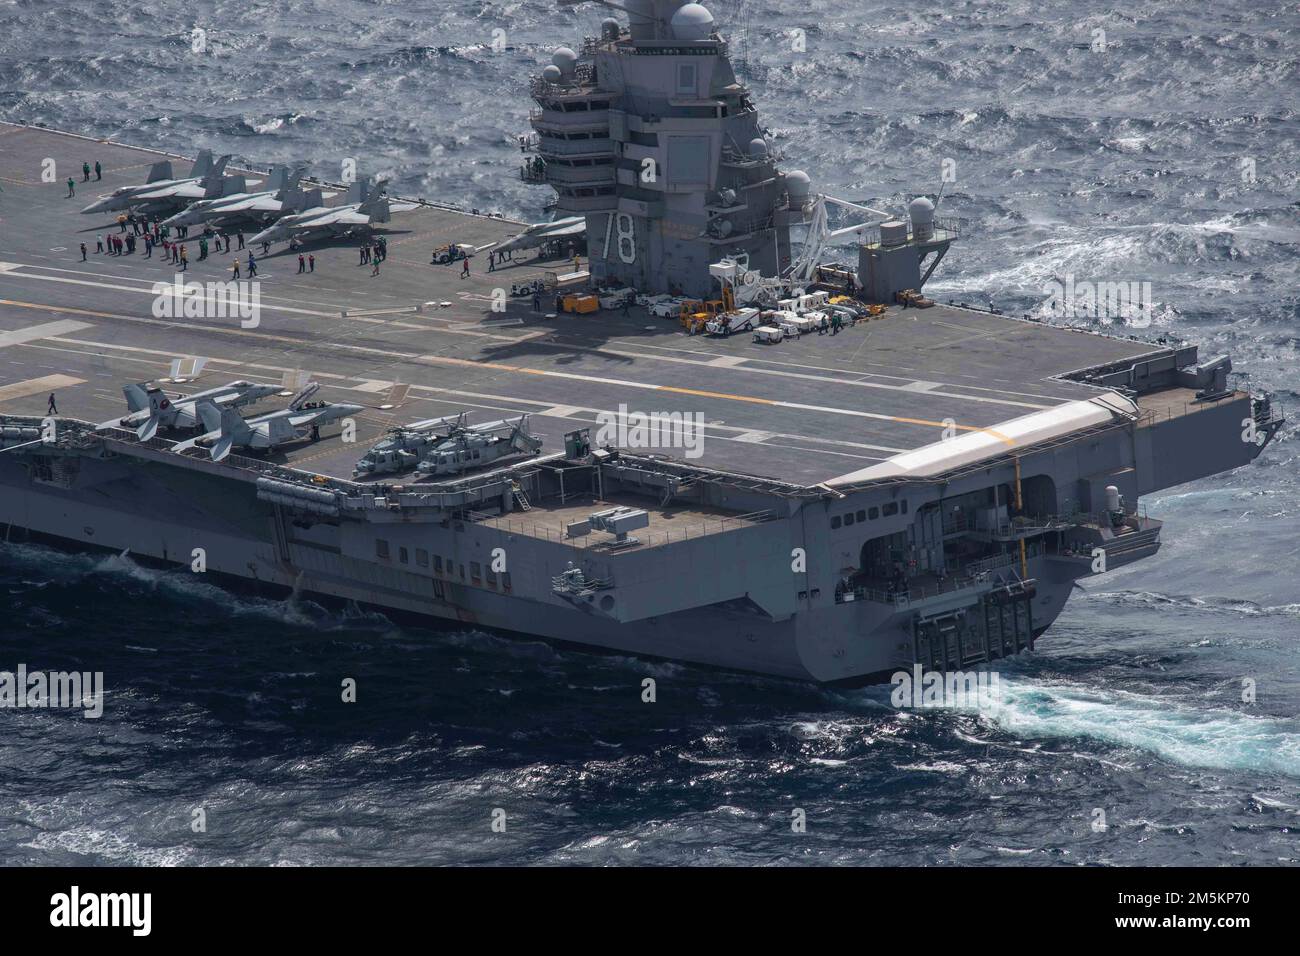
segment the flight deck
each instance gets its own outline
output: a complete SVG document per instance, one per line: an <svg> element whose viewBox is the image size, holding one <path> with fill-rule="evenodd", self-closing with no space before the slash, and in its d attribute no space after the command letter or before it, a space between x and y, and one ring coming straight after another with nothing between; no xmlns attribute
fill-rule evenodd
<svg viewBox="0 0 1300 956"><path fill-rule="evenodd" d="M527 413L546 454L563 450L565 433L588 427L595 443L610 412L701 415L703 440L697 448L637 448L716 470L811 486L939 440L945 427L974 432L1038 411L1100 394L1097 388L1060 378L1066 373L1170 349L941 303L927 309L889 307L881 319L766 346L743 334L721 339L687 335L675 319L652 317L642 308L585 315L555 314L553 295L535 312L531 297L510 298L505 312L492 310L493 291L571 269L571 263L524 253L490 273L484 254L471 259L471 275L462 279L459 264L431 265L431 251L449 242L481 246L520 232L521 223L432 203L394 216L382 231L390 250L377 275L359 261L357 238L309 242L300 251L315 256L315 272L298 274L298 254L277 243L266 258L256 247L261 304L258 326L244 329L237 318L157 317L155 282L172 282L177 269L155 256L96 254L96 239L119 229L112 215L81 215L81 207L118 186L139 183L158 154L39 129L0 125L0 414L42 415L53 392L61 415L99 423L125 415L122 384L168 378L175 360L205 360L197 380L165 388L191 392L241 378L268 383L316 380L325 399L362 405L355 444L341 443L334 425L320 439L279 447L268 460L345 479L365 448L392 426L469 411L471 424ZM236 254L246 263L249 248L198 260L197 232L191 232L186 282L225 282ZM103 181L81 182L81 162L103 163ZM284 406L272 398L242 410L249 416ZM56 182L41 181L45 160L55 162ZM75 179L76 197L67 199L67 176Z"/></svg>

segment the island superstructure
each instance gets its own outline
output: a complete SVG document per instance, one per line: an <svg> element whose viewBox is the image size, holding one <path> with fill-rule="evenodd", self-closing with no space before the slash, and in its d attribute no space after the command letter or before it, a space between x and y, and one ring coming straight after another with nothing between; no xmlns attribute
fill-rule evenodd
<svg viewBox="0 0 1300 956"><path fill-rule="evenodd" d="M585 216L591 286L635 290L647 304L670 292L784 316L796 330L837 299L863 321L766 345L746 335L686 335L675 317L656 318L640 307L573 315L523 296L496 310L497 289L535 280L551 288L563 266L528 258L477 267L523 224L412 200L377 279L358 266L354 241L313 243L316 272L299 274L287 249L261 259L261 322L156 313L157 283L173 281L173 268L140 256L79 256L76 244L117 225L87 225L57 187L41 181L42 159L76 169L88 154L104 159L106 189L137 181L152 154L30 127L0 126L0 358L0 523L9 542L37 536L74 548L106 548L192 572L198 548L204 572L275 589L616 651L826 682L879 680L901 667L967 667L1028 649L1060 613L1076 582L1155 553L1162 525L1140 508L1142 495L1250 463L1281 424L1278 408L1230 383L1230 362L1179 342L1143 341L925 299L922 286L958 232L923 198L859 231L854 263L812 262L790 229L826 238L826 202L803 173L784 171L707 11L697 4L636 0L577 49L562 48L532 85L537 154L524 171L557 189L560 216ZM123 425L122 384L153 382L178 395L234 381L281 384L288 395L312 381L332 407L363 406L352 418L255 454L188 434L142 434ZM528 435L507 457L392 473L357 470L368 447L434 419L487 428L527 417ZM476 250L472 275L429 262L430 247ZM188 281L228 279L229 260L191 262ZM70 237L45 253L18 238L39 233Z"/></svg>

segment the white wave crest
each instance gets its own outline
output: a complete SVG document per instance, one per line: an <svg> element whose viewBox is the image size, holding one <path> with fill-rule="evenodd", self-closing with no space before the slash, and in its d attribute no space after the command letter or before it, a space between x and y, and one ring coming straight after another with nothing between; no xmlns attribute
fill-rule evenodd
<svg viewBox="0 0 1300 956"><path fill-rule="evenodd" d="M980 717L1008 733L1027 738L1091 738L1120 746L1146 751L1173 762L1187 766L1281 774L1300 778L1300 721L1254 716L1236 710L1195 708L1125 692L1097 690L1078 686L1002 679L980 712Z"/></svg>

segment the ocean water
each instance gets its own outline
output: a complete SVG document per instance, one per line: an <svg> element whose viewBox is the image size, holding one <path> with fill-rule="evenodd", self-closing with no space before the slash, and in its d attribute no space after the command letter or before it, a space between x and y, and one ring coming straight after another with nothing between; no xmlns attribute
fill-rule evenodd
<svg viewBox="0 0 1300 956"><path fill-rule="evenodd" d="M1300 492L1294 423L1252 466L1144 499L1167 526L1158 556L1087 582L1033 654L1006 664L993 705L978 712L897 713L883 688L846 691L563 649L471 632L396 625L382 617L230 594L181 572L148 571L121 557L71 555L31 545L0 545L0 667L103 670L109 691L101 720L59 712L0 710L0 863L449 863L1284 864L1300 859ZM1130 334L1183 337L1234 357L1236 385L1270 392L1292 414L1300 414L1299 14L1294 5L1167 2L978 3L726 2L713 7L788 168L805 168L820 191L891 208L939 189L943 160L953 160L940 214L961 217L965 232L928 287L934 294L1026 312L1046 310L1052 281L1150 281L1155 323ZM597 31L601 8L557 9L549 3L282 2L0 3L0 116L188 153L204 145L261 164L307 158L329 179L345 157L392 180L396 191L537 219L547 194L515 179L514 135L527 127L526 80L558 45ZM643 677L658 680L658 703L640 702ZM341 703L340 682L358 681L358 703ZM193 27L206 29L206 53L191 52ZM793 809L806 812L807 833L791 832ZM1242 680L1255 681L1257 701L1242 703ZM206 811L206 833L191 830L195 808ZM490 829L495 808L506 812L505 833ZM804 30L807 52L792 51L793 30Z"/></svg>

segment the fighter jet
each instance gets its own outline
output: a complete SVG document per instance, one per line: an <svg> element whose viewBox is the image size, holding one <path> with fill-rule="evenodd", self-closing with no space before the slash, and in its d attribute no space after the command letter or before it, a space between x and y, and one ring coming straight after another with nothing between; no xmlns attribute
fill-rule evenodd
<svg viewBox="0 0 1300 956"><path fill-rule="evenodd" d="M249 240L251 244L275 242L295 237L311 239L343 235L370 230L377 224L390 222L390 212L408 211L419 207L415 204L391 202L377 184L368 178L354 182L349 188L345 203L334 207L318 206L293 215L285 216Z"/></svg>
<svg viewBox="0 0 1300 956"><path fill-rule="evenodd" d="M542 440L530 434L527 427L528 415L522 415L517 419L499 421L463 428L430 450L417 467L417 476L455 474L471 469L481 467L493 461L518 454L533 455L542 447Z"/></svg>
<svg viewBox="0 0 1300 956"><path fill-rule="evenodd" d="M207 447L212 461L223 461L235 447L262 450L275 448L282 444L311 435L314 441L319 427L364 410L363 406L350 404L308 403L307 399L320 387L312 382L294 397L286 409L246 420L235 409L228 406L220 407L210 402L199 403L197 411L207 431L196 438L176 444L172 450L181 453L195 446Z"/></svg>
<svg viewBox="0 0 1300 956"><path fill-rule="evenodd" d="M223 176L225 167L231 157L225 154L214 162L211 151L206 149L200 151L188 178L174 179L170 160L154 163L144 184L120 187L107 196L102 196L81 210L83 215L126 210L138 205L156 205L163 200L178 201L204 198L209 189L212 196L219 196L226 180ZM241 190L247 186L241 181Z"/></svg>
<svg viewBox="0 0 1300 956"><path fill-rule="evenodd" d="M537 247L550 240L566 237L583 235L586 230L585 217L578 216L529 225L518 234L488 248L498 252L521 250Z"/></svg>
<svg viewBox="0 0 1300 956"><path fill-rule="evenodd" d="M140 441L147 441L154 437L160 427L166 429L188 429L198 426L199 420L196 405L207 401L221 407L233 408L253 403L281 391L279 385L262 385L240 380L187 396L180 395L170 399L161 388L145 383L124 385L123 390L130 413L117 421L105 423L99 427L135 428Z"/></svg>
<svg viewBox="0 0 1300 956"><path fill-rule="evenodd" d="M137 213L160 214L171 212L199 199L209 199L247 193L251 185L261 180L249 180L241 175L226 176L214 171L198 183L183 183L135 195L130 201L130 208Z"/></svg>
<svg viewBox="0 0 1300 956"><path fill-rule="evenodd" d="M388 430L388 436L372 446L357 463L354 469L354 475L369 475L399 472L413 469L428 450L444 442L454 434L464 430L467 413L463 412L459 415L422 421Z"/></svg>
<svg viewBox="0 0 1300 956"><path fill-rule="evenodd" d="M273 168L267 183L268 189L264 191L235 193L215 198L198 200L161 223L165 227L189 226L211 221L219 222L241 220L267 221L288 213L299 212L323 201L323 194L318 190L303 192L298 185L306 166L289 167L280 165Z"/></svg>

